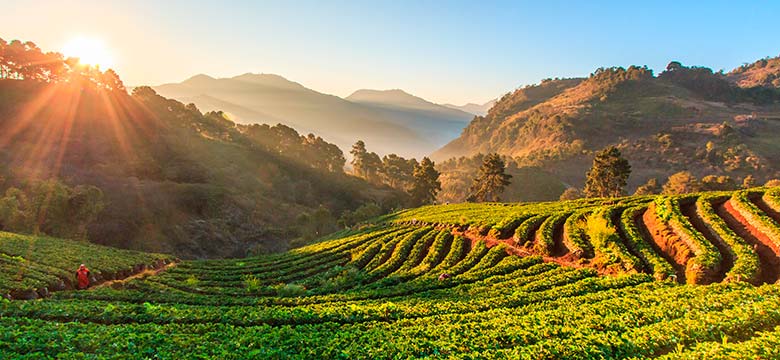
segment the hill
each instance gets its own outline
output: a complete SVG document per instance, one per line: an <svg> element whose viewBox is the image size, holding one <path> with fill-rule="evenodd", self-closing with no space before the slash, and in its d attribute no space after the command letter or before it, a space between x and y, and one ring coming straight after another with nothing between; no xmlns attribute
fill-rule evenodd
<svg viewBox="0 0 780 360"><path fill-rule="evenodd" d="M386 97L380 100L377 96L370 102L360 96L361 92L366 94L370 91L359 91L353 98L343 99L336 96L323 94L274 74L245 74L236 77L215 79L205 75L198 75L180 83L166 84L154 87L159 94L187 103L191 102L205 110L222 110L230 114L237 123L280 122L303 133L316 133L346 151L358 140L362 140L381 154L395 153L404 156L419 156L429 153L452 138L434 133L439 127L448 136L456 135L471 118L469 114L444 108L408 94L400 97ZM432 140L426 136L437 135Z"/></svg>
<svg viewBox="0 0 780 360"><path fill-rule="evenodd" d="M760 87L769 87L780 88L780 57L768 58L759 60L751 64L747 64L739 67L733 70L725 76L728 80L743 88Z"/></svg>
<svg viewBox="0 0 780 360"><path fill-rule="evenodd" d="M433 103L400 90L367 90L363 89L355 92L346 98L346 100L369 107L385 118L392 119L396 123L413 130L432 144L445 144L453 138L457 136L472 118L472 114Z"/></svg>
<svg viewBox="0 0 780 360"><path fill-rule="evenodd" d="M13 72L4 72L0 82L0 229L15 232L41 233L59 237L87 239L95 243L145 251L172 253L183 258L241 256L251 253L287 249L292 238L309 239L337 229L336 218L367 203L377 203L388 209L398 205L404 195L388 188L380 188L343 173L345 158L340 149L315 135L303 136L283 125L237 125L220 112L201 112L197 107L161 97L148 87L138 87L128 94L116 73L80 66L54 53L44 53L28 42L22 55L44 57ZM22 63L9 55L1 60ZM292 86L278 79L278 86Z"/></svg>
<svg viewBox="0 0 780 360"><path fill-rule="evenodd" d="M87 291L55 293L51 298L33 302L5 301L0 307L0 352L6 359L21 356L51 357L78 353L87 356L126 356L252 358L382 358L415 357L560 359L565 358L777 358L780 333L780 288L778 284L751 285L777 281L777 251L764 236L779 229L776 214L780 193L774 188L728 193L706 193L674 197L636 197L533 204L470 204L429 206L389 215L353 232L336 234L319 242L285 253L245 259L183 261L162 273ZM592 215L585 229L578 217ZM700 281L710 285L677 284Z"/></svg>
<svg viewBox="0 0 780 360"><path fill-rule="evenodd" d="M462 105L447 104L443 104L443 106L454 109L463 111L474 115L481 116L485 116L489 110L496 102L496 100L492 100L483 104L469 103Z"/></svg>
<svg viewBox="0 0 780 360"><path fill-rule="evenodd" d="M774 88L734 86L724 74L714 73L707 68L689 67L673 62L668 70L656 76L648 69L639 67L599 69L586 79L548 79L539 84L519 89L502 97L485 116L475 118L459 137L432 155L440 161L448 158L493 152L512 157L525 166L537 166L554 174L564 182L573 186L582 186L594 152L609 145L617 145L635 169L628 183L632 189L653 177L661 180L678 171L691 170L696 176L728 174L736 178L752 175L762 180L775 177L779 170L776 165L780 159L780 143L773 137L780 129L780 108L777 103L780 97Z"/></svg>
<svg viewBox="0 0 780 360"><path fill-rule="evenodd" d="M4 298L21 299L32 299L49 296L53 291L73 290L75 286L75 273L81 263L89 264L91 283L96 284L125 278L148 269L160 269L164 265L177 260L169 255L147 253L113 248L77 241L0 232L0 296Z"/></svg>

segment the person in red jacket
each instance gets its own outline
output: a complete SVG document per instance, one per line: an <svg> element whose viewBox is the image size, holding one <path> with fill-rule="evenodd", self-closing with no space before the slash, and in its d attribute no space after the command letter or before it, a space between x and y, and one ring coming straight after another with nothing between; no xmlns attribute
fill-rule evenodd
<svg viewBox="0 0 780 360"><path fill-rule="evenodd" d="M80 264L78 271L76 273L77 281L78 281L77 285L77 289L81 290L86 289L89 285L90 282L89 277L90 272L84 264Z"/></svg>

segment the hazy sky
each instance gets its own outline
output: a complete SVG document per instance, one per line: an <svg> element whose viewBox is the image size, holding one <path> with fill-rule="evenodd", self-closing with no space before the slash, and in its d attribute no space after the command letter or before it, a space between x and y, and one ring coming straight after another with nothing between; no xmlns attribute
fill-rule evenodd
<svg viewBox="0 0 780 360"><path fill-rule="evenodd" d="M435 102L485 102L519 86L534 83L546 77L586 76L599 66L647 65L659 72L670 60L728 70L746 62L780 54L777 24L780 19L780 1L646 1L506 1L300 1L107 1L72 0L68 1L0 0L0 38L31 40L46 50L59 50L75 36L100 38L110 48L117 71L128 85L157 84L181 81L199 72L222 78L249 72L275 73L319 91L344 96L359 88L400 88Z"/></svg>

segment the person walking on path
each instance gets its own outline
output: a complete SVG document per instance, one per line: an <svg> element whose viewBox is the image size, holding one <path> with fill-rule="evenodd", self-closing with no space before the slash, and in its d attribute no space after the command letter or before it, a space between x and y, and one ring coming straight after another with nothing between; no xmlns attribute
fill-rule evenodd
<svg viewBox="0 0 780 360"><path fill-rule="evenodd" d="M86 289L90 285L90 280L89 278L90 272L84 264L81 264L76 274L77 280L77 289L82 290Z"/></svg>

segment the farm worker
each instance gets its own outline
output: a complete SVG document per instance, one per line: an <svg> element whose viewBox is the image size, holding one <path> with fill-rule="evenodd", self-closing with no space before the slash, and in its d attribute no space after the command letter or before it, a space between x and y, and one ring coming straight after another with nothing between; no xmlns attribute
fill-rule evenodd
<svg viewBox="0 0 780 360"><path fill-rule="evenodd" d="M439 281L443 281L448 279L452 276L450 274L446 273L442 273L439 277L438 279Z"/></svg>
<svg viewBox="0 0 780 360"><path fill-rule="evenodd" d="M84 264L80 264L78 271L76 273L78 283L76 287L80 290L86 289L89 285L90 281L89 280L89 276L90 272Z"/></svg>

